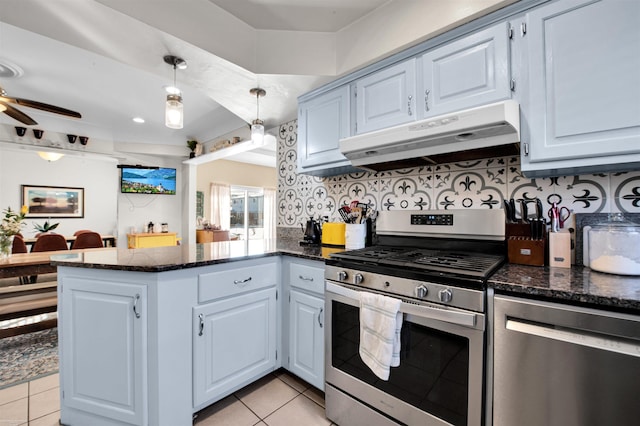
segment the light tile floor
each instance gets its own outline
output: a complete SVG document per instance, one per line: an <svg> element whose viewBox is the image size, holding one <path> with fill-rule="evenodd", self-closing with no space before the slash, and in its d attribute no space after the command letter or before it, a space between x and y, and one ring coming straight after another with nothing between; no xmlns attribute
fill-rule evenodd
<svg viewBox="0 0 640 426"><path fill-rule="evenodd" d="M325 417L323 393L295 376L283 370L278 370L199 412L194 422L196 426L282 426L296 425L315 426L334 425ZM54 374L36 380L20 384L0 390L0 426L57 426L59 421L60 400L59 395L59 374Z"/></svg>

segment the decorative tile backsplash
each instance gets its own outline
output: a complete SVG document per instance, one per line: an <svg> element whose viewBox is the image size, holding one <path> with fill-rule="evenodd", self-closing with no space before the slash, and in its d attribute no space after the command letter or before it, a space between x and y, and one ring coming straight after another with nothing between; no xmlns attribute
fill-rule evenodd
<svg viewBox="0 0 640 426"><path fill-rule="evenodd" d="M507 157L413 168L384 172L362 172L325 178L296 174L297 148L297 119L280 126L278 141L278 227L299 227L310 217L328 216L330 221L341 221L336 208L357 199L379 210L407 209L412 210L431 209L502 208L504 199L541 199L546 210L555 202L577 213L608 213L613 212L640 213L640 172L633 172L531 179L525 177L521 174L519 157Z"/></svg>

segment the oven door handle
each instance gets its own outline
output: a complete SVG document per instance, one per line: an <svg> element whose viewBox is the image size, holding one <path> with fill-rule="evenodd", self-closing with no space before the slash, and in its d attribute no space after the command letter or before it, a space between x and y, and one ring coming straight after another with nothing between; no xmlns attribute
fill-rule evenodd
<svg viewBox="0 0 640 426"><path fill-rule="evenodd" d="M415 315L424 318L443 321L454 324L470 327L476 327L477 323L477 314L470 312L463 312L444 307L443 308L424 304L411 303L403 301L400 307L400 311L409 314ZM326 281L326 291L343 296L356 301L360 300L359 295L360 291L341 285ZM378 293L373 290L372 293Z"/></svg>

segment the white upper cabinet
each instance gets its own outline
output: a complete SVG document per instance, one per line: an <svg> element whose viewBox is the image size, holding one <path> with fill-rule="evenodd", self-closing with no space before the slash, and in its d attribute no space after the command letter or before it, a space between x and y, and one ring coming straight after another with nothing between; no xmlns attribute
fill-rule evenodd
<svg viewBox="0 0 640 426"><path fill-rule="evenodd" d="M356 81L356 112L357 120L356 133L360 134L416 120L416 59L412 58L369 75Z"/></svg>
<svg viewBox="0 0 640 426"><path fill-rule="evenodd" d="M421 56L419 62L420 75L417 104L420 118L424 118L503 100L511 97L509 55L509 27L505 22L473 34L430 51Z"/></svg>
<svg viewBox="0 0 640 426"><path fill-rule="evenodd" d="M345 173L351 171L344 168L351 168L351 163L339 152L339 140L350 135L351 112L350 103L350 85L344 85L306 101L300 102L298 120L298 172L315 175L329 175L334 170Z"/></svg>
<svg viewBox="0 0 640 426"><path fill-rule="evenodd" d="M522 170L528 176L540 176L554 174L574 174L578 172L638 168L640 163L640 2L633 0L568 0L553 2L528 13L528 27L524 39L528 45L529 105L522 105L522 114L529 127L530 140L525 142L522 160Z"/></svg>

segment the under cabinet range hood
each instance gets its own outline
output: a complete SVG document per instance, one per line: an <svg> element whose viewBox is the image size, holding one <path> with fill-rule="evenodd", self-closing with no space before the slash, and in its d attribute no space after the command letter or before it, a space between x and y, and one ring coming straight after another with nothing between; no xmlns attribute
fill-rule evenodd
<svg viewBox="0 0 640 426"><path fill-rule="evenodd" d="M457 112L443 115L346 138L340 139L340 150L351 162L353 166L376 171L389 170L435 164L511 155L519 155L520 132L519 105L512 99Z"/></svg>

